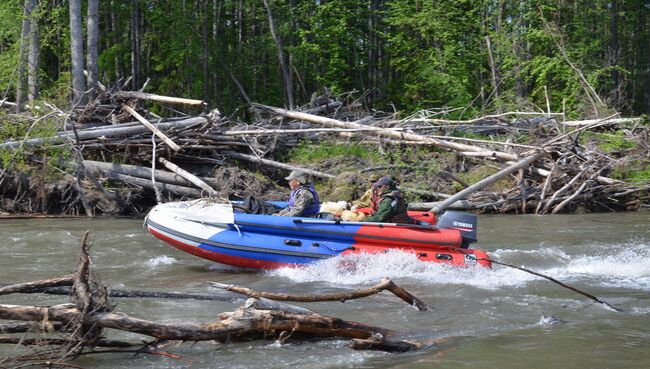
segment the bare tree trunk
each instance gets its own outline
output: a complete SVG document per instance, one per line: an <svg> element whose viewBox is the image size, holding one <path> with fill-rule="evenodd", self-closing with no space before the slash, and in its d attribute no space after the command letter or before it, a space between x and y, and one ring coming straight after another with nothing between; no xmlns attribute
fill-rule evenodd
<svg viewBox="0 0 650 369"><path fill-rule="evenodd" d="M115 4L115 0L112 0L110 6L110 26L112 37L112 44L115 45L119 44L119 40L117 35L118 25L117 15L116 13L117 5ZM121 58L117 55L115 55L114 60L115 76L116 80L120 80L124 76L123 69L123 64Z"/></svg>
<svg viewBox="0 0 650 369"><path fill-rule="evenodd" d="M85 88L85 79L83 71L84 67L83 58L83 36L81 22L81 0L69 0L70 25L71 45L71 66L73 97L73 105L81 102Z"/></svg>
<svg viewBox="0 0 650 369"><path fill-rule="evenodd" d="M612 68L611 76L613 83L613 99L612 103L617 111L620 107L621 99L621 88L618 67L620 50L618 40L619 36L618 31L619 13L618 0L612 0L610 3L611 24L610 35L610 49L611 57L610 64Z"/></svg>
<svg viewBox="0 0 650 369"><path fill-rule="evenodd" d="M136 0L132 0L131 23L131 67L132 85L132 89L135 90L139 89L140 77L139 73L140 69L140 37L139 26L140 28L138 1Z"/></svg>
<svg viewBox="0 0 650 369"><path fill-rule="evenodd" d="M203 100L210 101L209 97L210 87L210 82L213 80L210 78L209 61L209 0L203 0L201 6L201 14L203 18L201 22L202 50L201 60L203 77L202 83L203 85Z"/></svg>
<svg viewBox="0 0 650 369"><path fill-rule="evenodd" d="M33 11L38 9L38 0L30 0L31 2L32 10L30 20L30 43L28 61L28 85L29 89L28 100L31 107L33 108L36 100L39 96L39 69L40 47L40 35L38 21L38 11Z"/></svg>
<svg viewBox="0 0 650 369"><path fill-rule="evenodd" d="M266 9L269 23L269 27L273 38L277 46L280 66L284 84L288 108L293 110L293 85L290 67L287 62L282 40L277 33L276 27L268 0L262 0Z"/></svg>
<svg viewBox="0 0 650 369"><path fill-rule="evenodd" d="M99 25L98 27L99 19L98 11L99 5L99 0L88 0L87 23L87 52L86 67L88 74L87 87L90 92L89 99L94 100L96 93L95 87L98 80L98 55L99 33Z"/></svg>
<svg viewBox="0 0 650 369"><path fill-rule="evenodd" d="M24 107L25 94L27 90L27 75L24 61L27 48L29 43L30 25L30 21L32 9L32 5L31 0L25 0L23 10L23 15L21 35L21 41L18 64L18 75L16 89L16 112L19 113L23 111Z"/></svg>
<svg viewBox="0 0 650 369"><path fill-rule="evenodd" d="M488 59L491 70L492 80L491 78L492 84L493 92L495 100L498 100L499 96L498 85L498 81L497 72L492 52L492 48L491 43L489 36L485 36L487 52L488 54ZM498 111L498 106L497 109Z"/></svg>

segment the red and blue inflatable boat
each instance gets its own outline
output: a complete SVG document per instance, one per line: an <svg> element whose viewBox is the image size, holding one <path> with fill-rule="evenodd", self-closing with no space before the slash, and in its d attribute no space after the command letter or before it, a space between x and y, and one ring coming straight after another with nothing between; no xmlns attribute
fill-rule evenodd
<svg viewBox="0 0 650 369"><path fill-rule="evenodd" d="M239 213L229 204L216 204L207 199L190 201L167 203L155 206L146 217L145 222L147 228L154 236L183 251L211 261L241 267L271 269L287 266L295 266L337 256L358 253L377 253L395 249L415 253L420 260L450 264L458 266L491 266L486 252L468 248L470 244L476 241L476 216L468 213L447 211L436 218L431 212L409 212L410 216L420 220L420 225L388 223L356 222L311 218L276 216Z"/></svg>

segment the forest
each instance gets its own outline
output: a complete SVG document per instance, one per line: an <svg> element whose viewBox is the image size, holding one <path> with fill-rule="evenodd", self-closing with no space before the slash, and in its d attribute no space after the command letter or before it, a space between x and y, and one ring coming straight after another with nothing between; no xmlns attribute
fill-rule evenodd
<svg viewBox="0 0 650 369"><path fill-rule="evenodd" d="M108 1L8 0L0 3L0 90L9 101L27 99L27 76L31 82L33 99L46 99L62 106L70 105L70 86L86 91L85 79L72 72L77 68L88 69L88 87L97 79L108 85L129 79L128 87L162 94L200 99L228 115L247 116L246 104L251 101L292 108L307 101L314 92L328 89L336 94L354 92L369 109L410 113L422 109L438 109L437 113L456 118L510 110L549 110L566 113L569 118L599 117L611 112L638 115L650 113L650 2L646 0L463 0L447 1L393 0L315 0L311 1L237 0L112 0ZM78 12L70 18L75 4Z"/></svg>

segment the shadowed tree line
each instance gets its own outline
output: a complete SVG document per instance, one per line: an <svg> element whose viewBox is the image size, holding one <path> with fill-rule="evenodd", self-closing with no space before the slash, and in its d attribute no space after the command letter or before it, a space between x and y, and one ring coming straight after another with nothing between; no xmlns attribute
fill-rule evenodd
<svg viewBox="0 0 650 369"><path fill-rule="evenodd" d="M650 113L650 1L596 0L563 1L555 0L463 0L442 2L409 0L322 0L318 1L236 0L152 0L68 1L10 0L0 3L0 96L21 106L26 100L46 99L61 106L87 98L96 80L108 85L119 83L134 91L142 89L165 95L198 98L229 114L247 115L246 103L254 101L292 108L310 100L313 92L329 88L334 94L356 90L368 108L408 111L434 107L454 119L518 109L566 112L569 117L606 117L615 111L628 115Z"/></svg>

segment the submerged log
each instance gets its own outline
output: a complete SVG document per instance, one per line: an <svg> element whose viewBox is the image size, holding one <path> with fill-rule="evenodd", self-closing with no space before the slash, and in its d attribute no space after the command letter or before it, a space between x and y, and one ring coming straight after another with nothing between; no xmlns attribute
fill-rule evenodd
<svg viewBox="0 0 650 369"><path fill-rule="evenodd" d="M114 289L109 289L107 293L109 297L118 298L152 298L157 299L190 300L215 301L235 302L241 300L240 298L222 296L207 294L170 292L150 291L136 290ZM66 286L62 286L60 287L36 287L27 289L23 289L12 293L39 293L57 295L69 296L72 292L71 288Z"/></svg>
<svg viewBox="0 0 650 369"><path fill-rule="evenodd" d="M72 286L74 281L75 275L71 274L66 276L44 280L11 285L0 287L0 295L4 295L14 293L28 293L34 291L40 291L45 288L61 286Z"/></svg>

